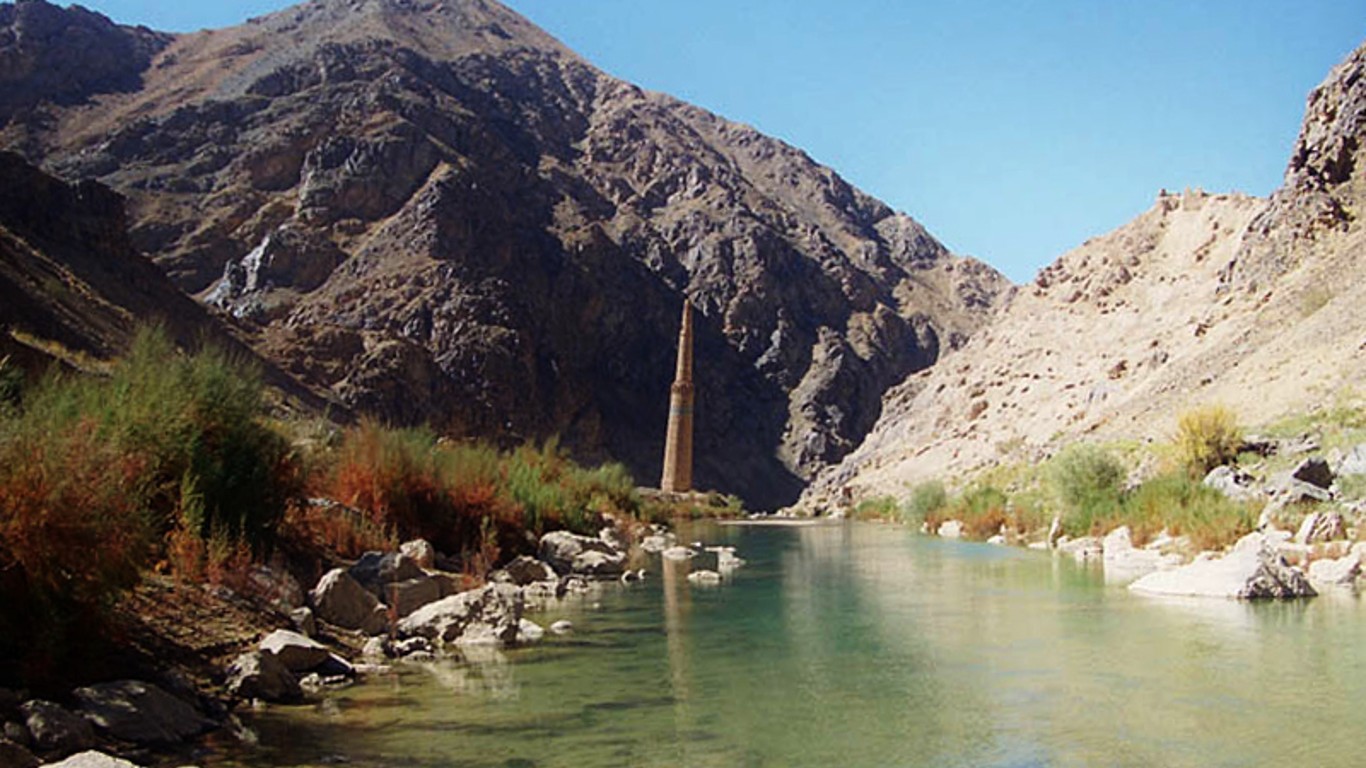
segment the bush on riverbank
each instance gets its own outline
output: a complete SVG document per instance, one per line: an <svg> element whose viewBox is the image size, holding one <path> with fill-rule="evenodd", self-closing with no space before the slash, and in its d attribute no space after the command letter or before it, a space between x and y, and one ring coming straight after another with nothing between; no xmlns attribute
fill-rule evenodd
<svg viewBox="0 0 1366 768"><path fill-rule="evenodd" d="M1215 467L1233 462L1236 458L1243 441L1236 417L1231 410L1222 406L1212 405L1187 411L1179 415L1175 444L1179 460L1191 477L1202 478Z"/></svg>
<svg viewBox="0 0 1366 768"><path fill-rule="evenodd" d="M79 624L100 618L113 600L164 554L176 555L177 564L198 568L208 559L244 548L260 553L268 549L286 505L302 487L289 444L262 420L262 389L258 375L213 349L183 356L160 332L140 332L128 354L105 379L53 373L25 392L0 420L0 610L5 624L0 630L0 656L24 655L29 665L52 666L59 664L65 636Z"/></svg>

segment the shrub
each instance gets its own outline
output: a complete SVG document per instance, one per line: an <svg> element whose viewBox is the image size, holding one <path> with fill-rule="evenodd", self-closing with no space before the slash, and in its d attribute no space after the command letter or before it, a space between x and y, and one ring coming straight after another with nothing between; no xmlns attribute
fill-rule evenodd
<svg viewBox="0 0 1366 768"><path fill-rule="evenodd" d="M1142 544L1164 528L1173 535L1188 535L1197 549L1216 549L1231 544L1254 528L1257 513L1249 505L1232 501L1219 492L1182 472L1161 475L1141 484L1124 499L1122 519L1131 527L1136 544Z"/></svg>
<svg viewBox="0 0 1366 768"><path fill-rule="evenodd" d="M894 497L888 496L882 496L863 500L854 508L852 518L859 520L897 522L901 521L903 517L901 508Z"/></svg>
<svg viewBox="0 0 1366 768"><path fill-rule="evenodd" d="M948 497L944 485L938 481L927 481L912 488L906 506L906 513L911 520L925 522L932 515L943 509L948 504Z"/></svg>
<svg viewBox="0 0 1366 768"><path fill-rule="evenodd" d="M1126 471L1121 463L1109 452L1094 445L1075 444L1067 448L1051 461L1047 474L1048 482L1064 513L1063 520L1064 527L1071 535L1086 535L1092 533L1104 518L1111 516L1117 511Z"/></svg>
<svg viewBox="0 0 1366 768"><path fill-rule="evenodd" d="M1186 411L1179 416L1175 440L1178 460L1192 477L1202 477L1216 467L1236 460L1238 450L1242 443L1242 436L1232 411L1222 406L1213 405Z"/></svg>

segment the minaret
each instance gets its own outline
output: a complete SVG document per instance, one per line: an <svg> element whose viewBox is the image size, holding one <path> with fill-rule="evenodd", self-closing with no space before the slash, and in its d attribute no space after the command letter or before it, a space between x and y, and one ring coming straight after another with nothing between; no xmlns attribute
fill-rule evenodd
<svg viewBox="0 0 1366 768"><path fill-rule="evenodd" d="M694 400L692 343L693 345L692 311L690 303L685 298L678 348L676 375L670 391L670 403L661 489L666 492L684 493L692 490L693 412Z"/></svg>

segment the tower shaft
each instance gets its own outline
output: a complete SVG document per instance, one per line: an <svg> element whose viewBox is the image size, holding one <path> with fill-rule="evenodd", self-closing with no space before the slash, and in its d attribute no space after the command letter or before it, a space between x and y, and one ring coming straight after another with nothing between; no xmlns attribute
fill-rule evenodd
<svg viewBox="0 0 1366 768"><path fill-rule="evenodd" d="M693 377L693 333L691 304L685 299L679 336L678 353L675 379L670 389L670 403L661 487L666 492L684 493L692 490L693 424L694 392Z"/></svg>

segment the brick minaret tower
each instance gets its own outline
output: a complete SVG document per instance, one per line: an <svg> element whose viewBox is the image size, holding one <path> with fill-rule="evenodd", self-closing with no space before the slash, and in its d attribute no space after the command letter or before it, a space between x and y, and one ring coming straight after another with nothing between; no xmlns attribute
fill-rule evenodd
<svg viewBox="0 0 1366 768"><path fill-rule="evenodd" d="M685 298L679 340L676 375L670 391L670 404L661 487L662 491L682 493L692 490L693 414L694 399L692 346L693 342L692 311L690 303Z"/></svg>

